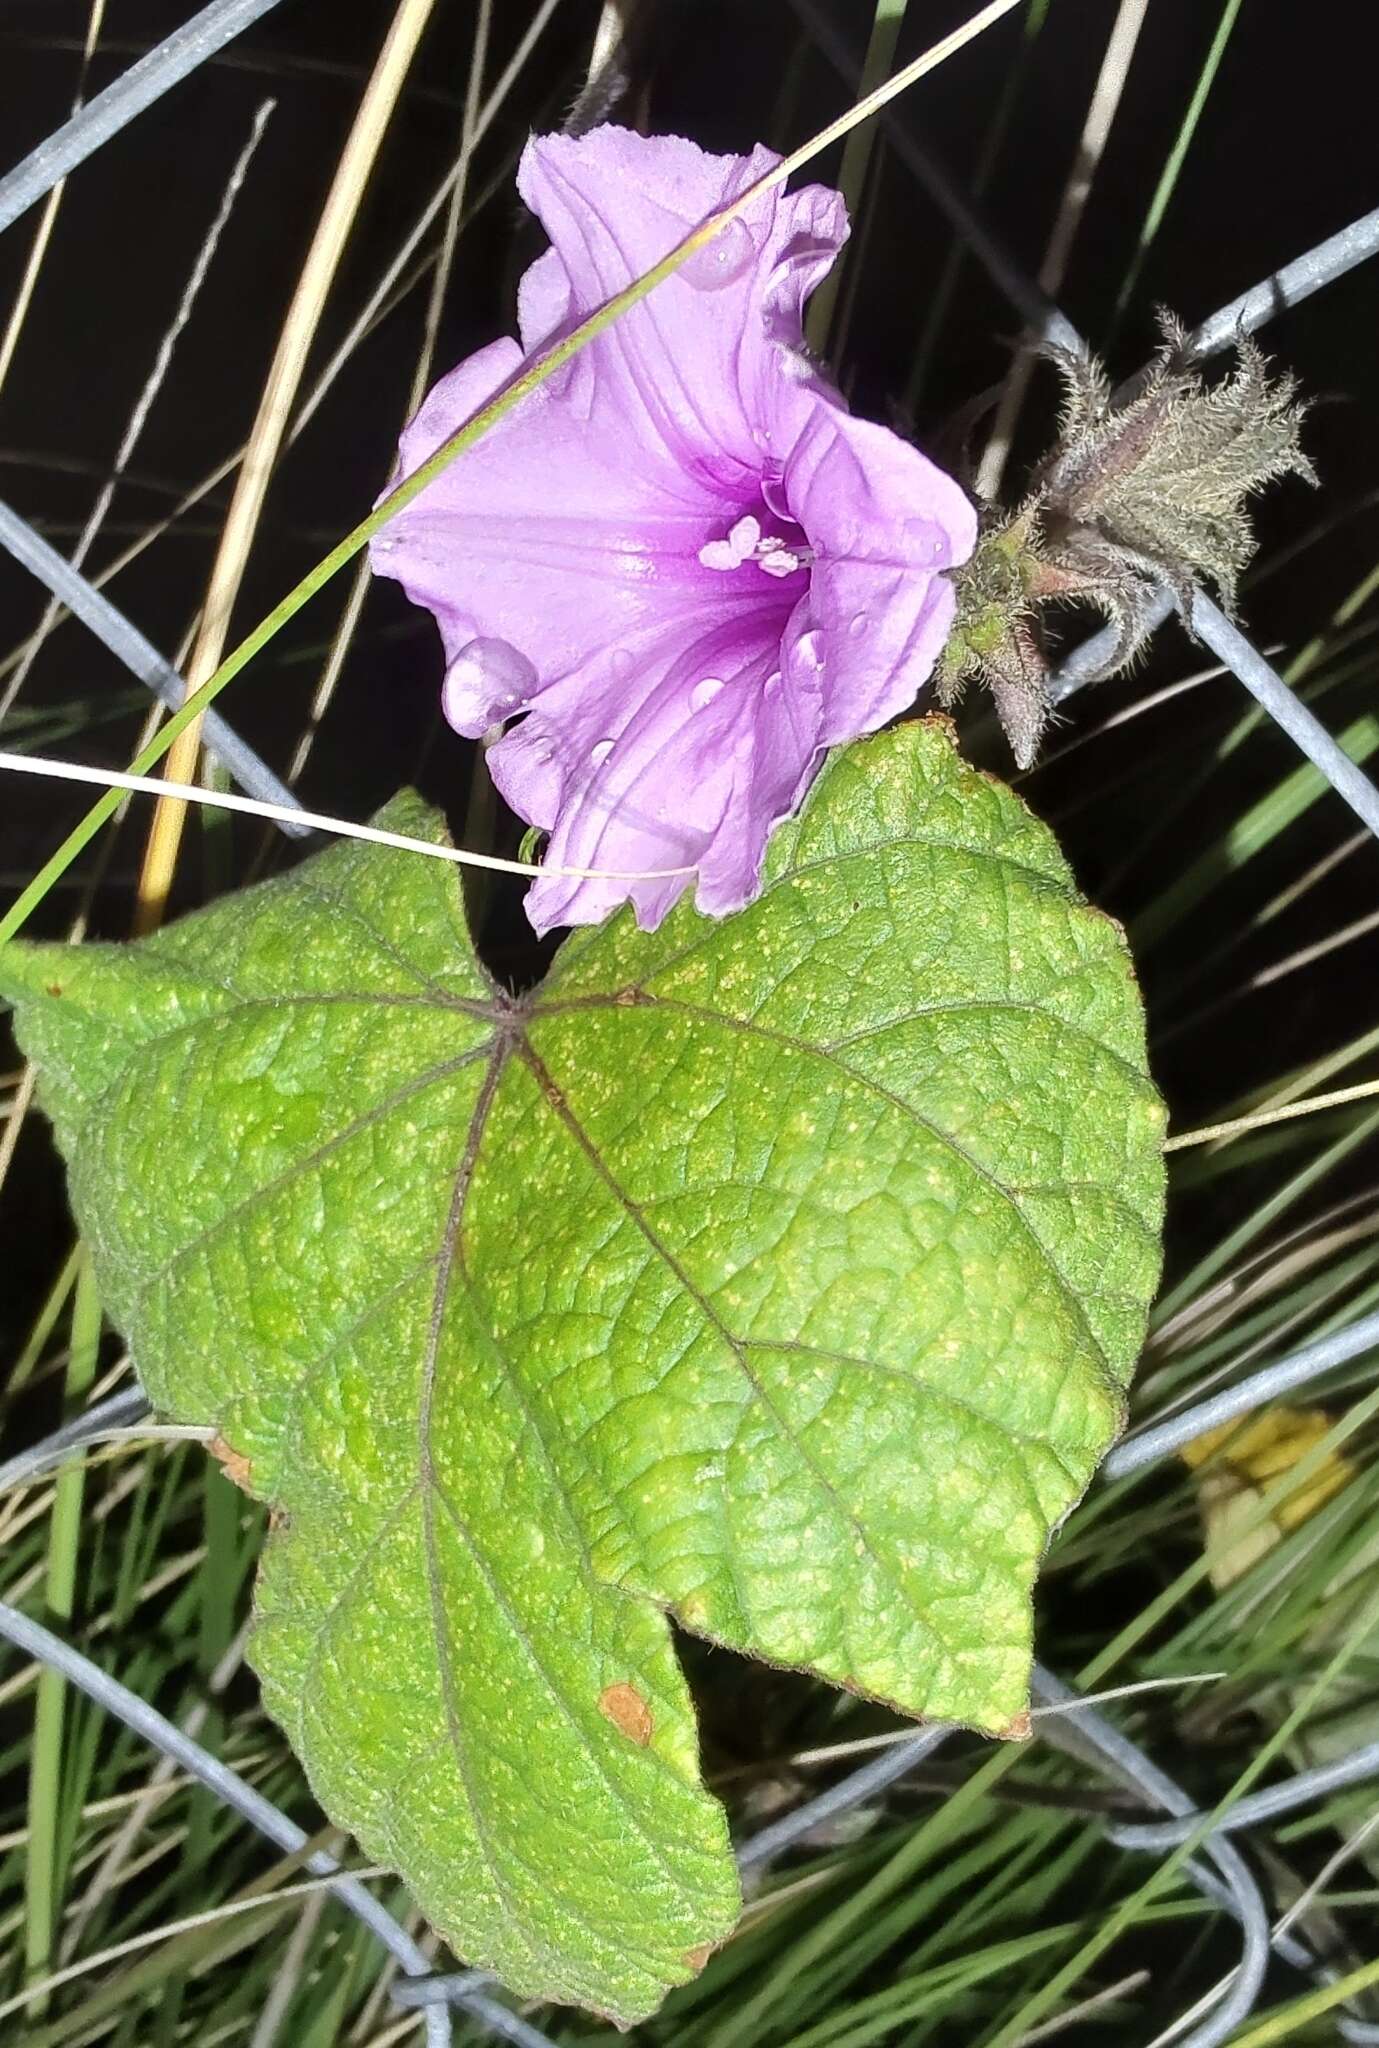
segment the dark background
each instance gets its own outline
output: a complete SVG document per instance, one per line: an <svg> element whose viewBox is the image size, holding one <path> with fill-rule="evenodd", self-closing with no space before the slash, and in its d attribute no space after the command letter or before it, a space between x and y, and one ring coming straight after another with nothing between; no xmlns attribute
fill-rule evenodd
<svg viewBox="0 0 1379 2048"><path fill-rule="evenodd" d="M93 572L237 447L249 429L280 324L361 91L392 13L391 0L288 0L74 173L0 409L0 496L70 549L109 465L261 100L278 104L132 467L87 566ZM1351 814L1326 795L1239 872L1215 874L1161 945L1137 930L1137 916L1299 761L1293 744L1267 724L1176 807L1247 704L1233 677L1214 680L1059 759L1061 749L1137 698L1206 664L1173 625L1134 676L1083 693L1023 793L1054 826L1089 896L1128 923L1148 1002L1153 1063L1179 1129L1213 1118L1249 1089L1373 1026L1379 935L1352 942L1270 989L1245 992L1252 971L1375 910L1379 849L1365 839L1263 934L1247 923L1262 904L1356 835ZM1379 201L1371 8L1360 0L1246 0L1162 227L1116 341L1115 374L1133 370L1153 345L1157 302L1194 322ZM1314 401L1304 435L1322 490L1287 481L1260 503L1261 573L1245 598L1246 625L1260 645L1303 646L1374 565L1379 536L1379 262L1271 323L1263 341ZM822 55L808 52L789 0L651 0L630 103L645 123L726 150L795 145L852 100ZM409 780L446 808L464 841L473 751L438 721L440 651L432 620L377 584L300 789L308 805L361 819ZM425 278L365 341L274 478L231 636L247 630L370 506L388 476L421 331ZM1061 300L1093 345L1102 346L1148 204L1221 16L1219 0L1153 0ZM463 235L445 308L437 370L511 328L517 277L542 244L514 197L510 167L528 132L564 121L582 84L598 0L564 0L475 162L470 193L493 190ZM456 152L473 26L472 0L442 0L333 288L306 381L323 365ZM1026 269L1038 268L1116 11L1116 0L1052 0L982 212ZM883 146L842 374L857 409L893 420L953 240L910 173ZM67 116L76 84L88 0L0 0L0 168L17 161ZM12 1358L72 1241L61 1172L40 1116L30 1117L5 1191L0 1260L0 1358ZM276 766L289 760L344 601L348 575L322 593L229 690L220 707ZM686 1643L713 1768L781 1750L820 1689ZM109 701L120 715L55 736L43 750L114 766L128 761L143 708L123 671L75 624L54 634L19 702L25 712ZM902 116L965 187L1021 41L1015 15L909 94ZM914 431L933 444L959 409L1002 377L1019 322L973 262L966 263L939 339ZM112 598L171 655L199 604L229 490L222 485L111 585ZM1041 1587L1041 1618L1068 1664L1141 1609L1195 1529L1180 1521L1162 1545L1084 1579L1052 1572ZM1169 1274L1221 1238L1286 1169L1242 1146L1199 1190L1179 1174L1170 1213ZM22 885L89 804L90 792L0 774L0 901ZM111 0L88 95L192 14L198 0ZM142 799L114 843L91 910L96 933L125 936L150 807ZM262 835L240 824L190 841L178 883L186 905L246 870ZM0 655L35 626L45 598L27 574L0 555ZM1375 1180L1371 1145L1288 1214L1291 1229ZM975 0L914 0L901 60L967 17ZM1356 675L1317 704L1332 731L1379 704L1363 642ZM491 957L521 967L517 893L495 894L484 933ZM1054 430L1057 392L1045 371L1030 394L1019 453L1032 461ZM13 302L38 210L0 237L0 309ZM63 933L92 871L90 854L46 901L32 929ZM496 0L490 81L519 39L535 0ZM15 1436L37 1438L58 1419L53 1380L19 1404ZM964 744L1004 774L1010 765L977 705L964 718ZM859 47L873 15L870 0L833 0L832 18ZM1236 1959L1229 1932L1193 1962L1204 1983ZM946 1756L903 1800L967 1770ZM0 1074L16 1067L0 1021ZM836 149L807 175L836 175Z"/></svg>
<svg viewBox="0 0 1379 2048"><path fill-rule="evenodd" d="M249 427L279 326L361 88L393 10L381 0L288 0L75 173L0 409L0 494L69 548L104 475L261 99L278 106L89 572L236 447ZM1132 370L1153 344L1156 302L1193 322L1379 200L1372 72L1359 0L1251 0L1242 10L1171 205L1117 340L1116 372ZM1166 948L1142 955L1159 1071L1179 1125L1199 1120L1260 1076L1338 1043L1367 1020L1379 939L1366 937L1277 989L1241 999L1242 975L1374 908L1379 850L1362 846L1259 941L1243 933L1249 912L1351 834L1350 814L1326 797L1256 862L1203 895ZM1321 627L1375 558L1379 388L1374 375L1378 271L1363 268L1270 325L1264 341L1316 401L1304 434L1323 492L1289 480L1260 506L1261 562L1333 517L1335 528L1246 597L1247 622L1258 642L1296 647ZM1241 712L1244 694L1226 676L1041 770L1024 788L1056 828L1089 894L1129 923L1251 801L1297 764L1290 741L1266 729L1122 875L1124 859ZM632 102L648 121L725 150L797 143L852 99L784 0L651 0ZM389 584L376 587L300 791L308 805L364 818L400 784L416 780L463 832L471 750L438 723L439 648L432 623ZM244 631L368 508L387 477L420 331L424 282L366 340L275 477L234 623ZM1149 200L1220 17L1208 0L1154 0L1061 298L1078 327L1100 346ZM522 217L506 167L530 129L561 123L580 90L597 0L565 0L476 160L470 193L494 190L460 241L437 360L441 369L511 326L516 278L541 241ZM322 365L456 150L473 23L471 0L445 0L429 33L333 290L312 362ZM1028 269L1037 269L1115 13L1114 0L1053 0L983 211ZM857 408L892 418L952 237L912 175L884 150L843 372ZM2 159L15 162L70 110L87 16L86 0L0 0ZM221 707L271 761L286 764L348 587L344 577L313 603L230 690ZM928 146L966 184L1021 36L1017 14L963 52L901 104ZM975 265L967 263L940 339L915 431L933 441L957 409L1002 376L1019 322ZM225 485L111 585L115 601L170 655L195 613L228 492ZM89 792L9 777L0 782L0 886L16 889L87 806ZM20 701L31 710L75 696L129 697L128 679L79 627L54 635ZM38 1133L26 1136L17 1172L36 1224L33 1285L6 1286L2 1316L23 1327L65 1226L60 1183ZM88 95L191 13L191 0L112 0ZM1141 674L1077 698L1052 751L1134 694L1204 664L1171 626ZM93 908L96 931L126 933L147 805L121 835ZM6 558L0 559L0 649L33 628L44 602L38 587ZM133 711L46 749L118 766L133 745ZM913 6L902 59L968 16L965 0ZM1032 459L1053 431L1056 393L1043 372L1027 405L1022 453ZM527 0L497 0L490 81L531 18ZM0 305L13 298L38 213L0 240ZM1333 730L1375 698L1369 671L1321 702ZM498 897L486 934L498 959L519 928L513 899ZM64 930L76 898L71 879L47 900L35 929ZM873 11L860 0L835 0L833 19L860 46ZM181 869L184 902L216 885L215 870L191 857ZM1188 1203L1176 1211L1175 1248L1203 1222ZM972 743L1005 773L1009 765L977 726ZM233 843L247 859L260 835L236 825ZM1184 1033L1185 987L1204 1021ZM835 174L838 151L808 174Z"/></svg>

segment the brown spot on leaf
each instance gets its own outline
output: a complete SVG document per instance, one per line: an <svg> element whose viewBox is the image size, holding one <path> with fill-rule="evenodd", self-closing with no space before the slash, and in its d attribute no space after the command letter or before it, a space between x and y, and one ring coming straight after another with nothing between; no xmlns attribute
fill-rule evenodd
<svg viewBox="0 0 1379 2048"><path fill-rule="evenodd" d="M652 1737L654 1722L647 1702L634 1686L625 1681L606 1686L598 1698L598 1710L624 1735L640 1747L648 1746Z"/></svg>
<svg viewBox="0 0 1379 2048"><path fill-rule="evenodd" d="M246 1492L250 1491L251 1464L249 1459L234 1449L223 1437L216 1435L209 1443L207 1447L210 1452L220 1463L225 1475L232 1483Z"/></svg>
<svg viewBox="0 0 1379 2048"><path fill-rule="evenodd" d="M1029 1711L1023 1711L1014 1717L998 1732L1000 1739L1015 1741L1028 1740L1032 1733L1031 1717Z"/></svg>
<svg viewBox="0 0 1379 2048"><path fill-rule="evenodd" d="M684 1967L696 1975L700 1973L714 1952L714 1945L710 1943L702 1943L686 1951L681 1959Z"/></svg>
<svg viewBox="0 0 1379 2048"><path fill-rule="evenodd" d="M558 1111L562 1111L565 1106L565 1098L562 1092L556 1084L548 1078L544 1078L541 1083L542 1091L550 1105Z"/></svg>
<svg viewBox="0 0 1379 2048"><path fill-rule="evenodd" d="M50 997L57 998L61 997L64 992L63 985L55 982L47 985L46 992Z"/></svg>

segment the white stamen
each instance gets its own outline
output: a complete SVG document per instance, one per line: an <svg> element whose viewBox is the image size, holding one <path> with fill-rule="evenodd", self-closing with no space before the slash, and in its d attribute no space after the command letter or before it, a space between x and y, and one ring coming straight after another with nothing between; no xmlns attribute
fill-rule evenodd
<svg viewBox="0 0 1379 2048"><path fill-rule="evenodd" d="M731 571L753 557L761 542L760 522L752 515L748 514L738 519L731 528L726 539L706 543L699 551L699 559L702 565L716 570Z"/></svg>
<svg viewBox="0 0 1379 2048"><path fill-rule="evenodd" d="M725 538L708 541L698 550L698 559L704 567L728 573L750 562L775 578L786 577L809 565L814 559L812 549L789 547L780 536L763 536L759 520L749 513L736 521Z"/></svg>
<svg viewBox="0 0 1379 2048"><path fill-rule="evenodd" d="M781 546L776 546L756 556L758 565L765 573L777 577L783 577L796 573L803 565L801 554Z"/></svg>

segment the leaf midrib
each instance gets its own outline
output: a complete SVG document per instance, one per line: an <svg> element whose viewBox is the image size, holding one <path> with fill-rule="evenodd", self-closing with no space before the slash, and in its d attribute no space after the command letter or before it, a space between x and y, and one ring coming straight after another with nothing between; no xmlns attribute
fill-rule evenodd
<svg viewBox="0 0 1379 2048"><path fill-rule="evenodd" d="M483 1135L512 1052L525 1047L525 1038L517 1029L495 1037L488 1045L489 1067L471 1113L437 1259L437 1275L422 1362L418 1430L420 1458L419 1484L429 1596L450 1743L463 1782L480 1850L498 1892L516 1919L521 1912L497 1863L467 1761L462 1711L455 1697L443 1579L436 1551L434 1501L439 1500L517 1641L609 1793L677 1891L684 1897L683 1883L588 1739L506 1595L501 1578L439 1475L434 1459L431 1428L436 1378L453 1274L457 1268L471 1304L481 1307L469 1279L463 1248L465 1207L481 1162ZM571 1505L520 1381L485 1313L481 1316L506 1378L538 1441L548 1470L570 1514ZM604 1947L609 1933L564 1900L561 1907ZM623 1937L621 1947L640 1958L659 1980L663 1980L664 1959L647 1950L631 1948ZM573 1530L583 1543L578 1520L571 1514Z"/></svg>

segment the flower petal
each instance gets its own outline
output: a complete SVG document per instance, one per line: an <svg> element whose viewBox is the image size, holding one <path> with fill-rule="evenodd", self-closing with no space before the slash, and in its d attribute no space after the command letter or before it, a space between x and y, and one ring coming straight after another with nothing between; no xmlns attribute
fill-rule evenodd
<svg viewBox="0 0 1379 2048"><path fill-rule="evenodd" d="M715 498L683 480L675 492L630 453L625 437L607 440L545 386L530 395L442 473L378 535L371 547L374 570L399 578L411 599L435 613L451 669L475 638L507 642L529 662L540 686L560 679L599 654L623 647L633 660L644 635L660 633L670 613L741 600L698 561L698 549L721 532L739 508L734 498ZM402 436L398 473L408 475L513 377L523 361L516 343L506 340L483 350L440 382ZM470 689L447 689L446 711L458 729L476 736L517 708L507 689L498 685L488 699Z"/></svg>
<svg viewBox="0 0 1379 2048"><path fill-rule="evenodd" d="M784 337L799 345L803 301L829 268L848 232L841 196L816 186L791 194L765 193L571 364L566 398L586 418L636 434L640 456L673 475L698 474L714 488L752 496L760 469L763 381L776 375L772 349ZM517 172L519 188L551 236L552 248L527 272L519 304L523 347L532 352L655 265L695 227L749 188L780 160L760 146L749 157L714 156L678 136L643 136L609 124L578 138L556 135L533 138Z"/></svg>
<svg viewBox="0 0 1379 2048"><path fill-rule="evenodd" d="M638 668L672 614L728 613L756 601L757 576L723 577L701 562L758 493L769 434L770 388L789 359L773 337L782 327L798 341L802 299L832 261L847 228L838 195L812 187L786 198L764 194L743 223L745 261L705 286L670 280L585 350L566 374L543 385L436 479L374 542L373 563L438 616L447 655L446 713L457 729L476 736L533 698L513 695L509 680L520 662L477 668L467 653L475 639L507 643L531 665L541 688L616 649ZM582 138L537 138L523 155L522 184L556 240L523 279L523 341L529 349L606 298L673 247L692 226L759 178L778 159L763 149L748 157L714 157L675 137L645 138L609 126ZM510 340L482 351L440 383L402 436L399 470L408 475L516 374L524 358Z"/></svg>
<svg viewBox="0 0 1379 2048"><path fill-rule="evenodd" d="M811 624L824 633L827 649L822 736L827 745L872 731L907 708L932 672L951 626L955 596L941 572L965 562L976 542L976 511L958 485L902 437L873 422L850 416L830 391L813 380L780 390L777 431L788 446L781 485L792 517L802 526L816 557L810 575Z"/></svg>
<svg viewBox="0 0 1379 2048"><path fill-rule="evenodd" d="M494 779L517 812L550 832L548 867L526 902L535 928L595 921L625 900L651 929L697 875L699 908L722 916L756 894L769 830L798 804L828 745L873 729L906 706L932 669L950 622L954 597L940 571L967 558L976 518L960 489L893 433L850 416L802 350L802 307L847 233L839 196L811 187L792 196L768 192L438 476L374 541L374 563L438 616L446 649L445 714L459 730L476 735L517 713L520 721L489 754ZM525 151L518 181L553 240L522 281L521 339L482 351L438 386L403 436L399 469L409 474L546 344L647 269L778 160L768 152L716 158L675 137L644 138L610 126L580 138L536 138ZM562 867L635 875L672 868L658 880L580 880Z"/></svg>
<svg viewBox="0 0 1379 2048"><path fill-rule="evenodd" d="M514 810L552 831L545 857L548 867L602 868L626 875L675 868L699 871L698 907L717 916L739 907L755 894L769 831L798 799L817 762L821 696L817 672L807 658L794 659L792 630L785 628L786 666L782 673L783 616L778 604L766 604L725 623L719 614L688 639L681 620L645 651L636 678L579 675L544 693L528 717L491 750L488 759L496 783ZM559 924L595 922L629 899L643 928L653 930L694 878L691 872L643 882L582 880L553 872L536 881L527 898L527 914L539 933Z"/></svg>

